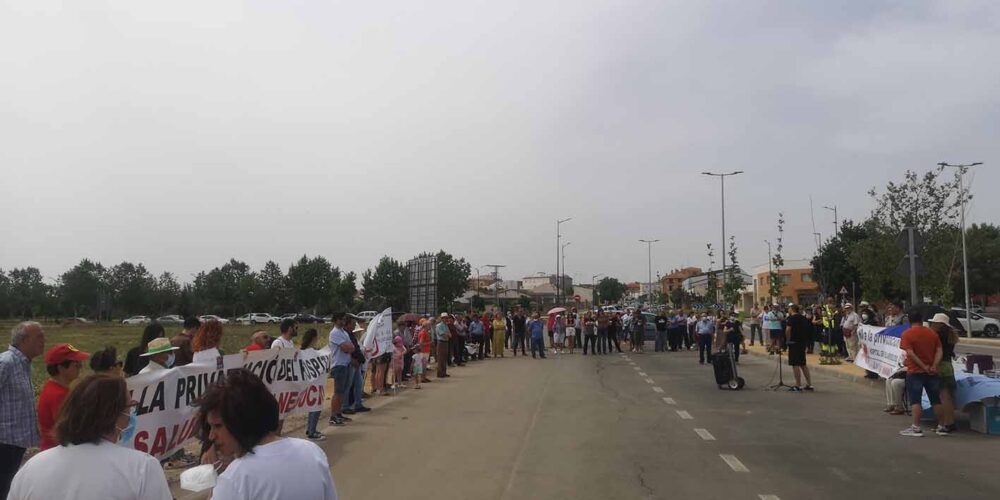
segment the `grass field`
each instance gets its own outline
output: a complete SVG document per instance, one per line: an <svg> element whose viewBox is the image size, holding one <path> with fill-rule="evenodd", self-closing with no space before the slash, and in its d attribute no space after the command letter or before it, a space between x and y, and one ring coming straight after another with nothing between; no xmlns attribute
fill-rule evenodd
<svg viewBox="0 0 1000 500"><path fill-rule="evenodd" d="M113 346L117 349L119 360L123 362L127 351L139 344L144 326L124 326L119 324L103 323L64 326L54 323L43 323L46 336L46 349L57 343L68 343L85 352L92 353L107 346ZM252 333L260 329L267 331L273 336L279 335L278 325L269 325L247 326L229 324L225 326L221 348L224 353L235 353L247 345ZM33 360L32 377L37 395L48 376L44 364L43 356L38 356ZM9 342L11 330L18 322L4 321L0 323L4 337L2 350L6 350L6 346ZM325 338L326 332L330 329L330 325L300 325L299 330L300 337L309 327L316 327L320 332L321 338ZM171 337L181 330L180 325L165 325L167 338ZM83 375L91 373L89 366L85 361Z"/></svg>

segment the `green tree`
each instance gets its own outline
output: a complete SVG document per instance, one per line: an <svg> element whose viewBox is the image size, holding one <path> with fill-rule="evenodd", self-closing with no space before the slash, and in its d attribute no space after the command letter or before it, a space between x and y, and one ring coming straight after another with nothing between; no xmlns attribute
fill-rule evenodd
<svg viewBox="0 0 1000 500"><path fill-rule="evenodd" d="M613 303L619 302L624 296L627 289L626 285L615 278L610 277L606 277L601 279L597 286L598 294L602 301Z"/></svg>
<svg viewBox="0 0 1000 500"><path fill-rule="evenodd" d="M164 272L156 279L154 298L155 296L155 307L159 314L165 314L176 313L180 302L181 286L171 272Z"/></svg>
<svg viewBox="0 0 1000 500"><path fill-rule="evenodd" d="M149 314L149 310L154 306L152 298L154 294L156 281L152 274L141 263L135 264L126 261L112 267L109 272L108 283L113 298L114 310L122 316L127 316L133 314Z"/></svg>
<svg viewBox="0 0 1000 500"><path fill-rule="evenodd" d="M673 306L678 308L681 307L686 303L685 299L687 298L685 293L683 289L679 286L670 291L669 295L670 301Z"/></svg>
<svg viewBox="0 0 1000 500"><path fill-rule="evenodd" d="M357 278L356 274L352 271L342 276L338 268L334 268L334 278L330 283L328 291L328 303L331 311L350 311L354 306L357 293L357 288L356 284Z"/></svg>
<svg viewBox="0 0 1000 500"><path fill-rule="evenodd" d="M11 281L6 272L0 269L0 317L6 318L11 316L12 312L12 308Z"/></svg>
<svg viewBox="0 0 1000 500"><path fill-rule="evenodd" d="M785 221L783 217L783 213L779 212L777 225L778 235L776 240L777 244L775 251L771 258L772 269L769 274L768 278L769 288L769 294L772 300L780 300L783 286L780 275L780 271L784 264L782 255L783 245L783 229Z"/></svg>
<svg viewBox="0 0 1000 500"><path fill-rule="evenodd" d="M470 308L474 311L484 311L486 304L484 298L477 294L474 294L470 299Z"/></svg>
<svg viewBox="0 0 1000 500"><path fill-rule="evenodd" d="M288 272L288 283L293 305L297 311L309 310L315 313L328 299L332 284L339 274L339 270L335 269L325 257L319 256L312 258L303 255L298 262L290 266Z"/></svg>
<svg viewBox="0 0 1000 500"><path fill-rule="evenodd" d="M101 264L84 258L75 266L61 275L58 286L63 309L67 314L75 317L79 316L94 317L99 316L101 303L101 292L104 286L103 282L106 270Z"/></svg>
<svg viewBox="0 0 1000 500"><path fill-rule="evenodd" d="M705 299L713 302L714 303L718 303L720 298L719 296L718 273L714 271L714 251L712 243L706 244L707 250L707 255L709 259L709 267L706 276L706 291L704 295Z"/></svg>
<svg viewBox="0 0 1000 500"><path fill-rule="evenodd" d="M366 270L362 276L362 284L366 304L374 310L380 311L387 307L391 307L398 312L406 309L408 297L408 282L409 274L406 265L387 256L383 256L374 270Z"/></svg>
<svg viewBox="0 0 1000 500"><path fill-rule="evenodd" d="M231 259L227 263L210 271L199 273L195 279L195 292L198 296L200 305L212 313L227 316L237 316L249 308L249 303L252 298L249 294L248 282L247 278L252 274L248 265L235 259Z"/></svg>
<svg viewBox="0 0 1000 500"><path fill-rule="evenodd" d="M437 261L438 283L437 282L438 307L441 312L446 311L453 301L462 295L468 287L468 282L471 275L471 265L463 258L457 258L441 249L436 255ZM433 255L429 253L423 253L418 257L428 257Z"/></svg>
<svg viewBox="0 0 1000 500"><path fill-rule="evenodd" d="M269 311L273 313L278 314L288 309L290 300L289 296L287 278L278 263L269 260L264 266L261 271L257 273L257 280L259 288L254 307L264 311Z"/></svg>
<svg viewBox="0 0 1000 500"><path fill-rule="evenodd" d="M818 280L819 285L824 294L828 296L837 296L841 287L849 287L854 282L864 293L865 285L862 281L860 272L851 259L851 254L854 248L866 239L868 235L864 225L859 225L850 220L845 220L840 225L839 234L824 242L810 262L814 275Z"/></svg>
<svg viewBox="0 0 1000 500"><path fill-rule="evenodd" d="M525 311L530 311L532 304L532 298L526 295L523 295L518 298L517 302L520 307Z"/></svg>
<svg viewBox="0 0 1000 500"><path fill-rule="evenodd" d="M966 240L968 263L968 272L970 280L970 294L980 296L1000 293L1000 227L990 224L974 224L967 229ZM961 297L964 302L964 285L961 280L955 280L954 297Z"/></svg>
<svg viewBox="0 0 1000 500"><path fill-rule="evenodd" d="M44 281L39 269L32 267L14 268L9 271L10 307L13 316L21 318L36 318L48 312L51 308L50 301L52 297L49 286Z"/></svg>
<svg viewBox="0 0 1000 500"><path fill-rule="evenodd" d="M731 308L735 304L741 303L742 291L746 284L743 271L738 262L737 247L735 241L735 236L731 236L730 240L728 253L731 263L725 271L726 281L722 290L727 308Z"/></svg>

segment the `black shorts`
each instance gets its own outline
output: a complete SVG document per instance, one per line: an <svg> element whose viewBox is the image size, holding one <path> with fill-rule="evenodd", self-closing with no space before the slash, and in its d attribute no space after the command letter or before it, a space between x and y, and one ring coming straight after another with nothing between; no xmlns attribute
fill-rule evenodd
<svg viewBox="0 0 1000 500"><path fill-rule="evenodd" d="M386 365L390 363L392 354L390 353L386 353L375 358L374 363L378 365Z"/></svg>
<svg viewBox="0 0 1000 500"><path fill-rule="evenodd" d="M788 345L788 364L791 366L806 366L806 345L802 343L792 343Z"/></svg>

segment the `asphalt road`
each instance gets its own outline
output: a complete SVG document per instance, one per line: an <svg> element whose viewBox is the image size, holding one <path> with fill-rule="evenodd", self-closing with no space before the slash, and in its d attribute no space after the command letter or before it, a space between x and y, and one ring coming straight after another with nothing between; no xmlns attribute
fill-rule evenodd
<svg viewBox="0 0 1000 500"><path fill-rule="evenodd" d="M909 418L884 415L881 389L815 374L816 393L769 392L762 389L774 377L775 367L770 358L744 356L740 370L749 385L739 392L717 389L709 365L700 366L695 352L654 354L589 356L550 354L546 361L520 357L478 362L451 371L452 377L394 397L371 400L376 409L342 428L327 429L326 449L341 498L448 499L594 498L769 499L998 498L1000 486L996 476L1000 439L965 431L946 437L907 438L897 435Z"/></svg>

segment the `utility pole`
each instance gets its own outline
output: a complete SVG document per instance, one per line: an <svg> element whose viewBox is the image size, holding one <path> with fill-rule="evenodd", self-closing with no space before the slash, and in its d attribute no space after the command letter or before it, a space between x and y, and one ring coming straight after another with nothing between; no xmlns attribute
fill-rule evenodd
<svg viewBox="0 0 1000 500"><path fill-rule="evenodd" d="M560 274L560 293L563 292L562 288L564 287L563 278L565 275L565 248L573 242L568 242L561 245L562 270Z"/></svg>
<svg viewBox="0 0 1000 500"><path fill-rule="evenodd" d="M499 269L507 266L505 265L499 265L487 264L483 267L489 267L493 268L495 293L495 301L497 309L497 312L500 312L499 293Z"/></svg>
<svg viewBox="0 0 1000 500"><path fill-rule="evenodd" d="M562 283L561 284L560 267L560 256L561 246L560 241L561 237L560 228L561 224L572 220L572 217L567 218L556 221L557 230L556 261L556 294L555 299L556 305L558 305L561 293L560 290Z"/></svg>
<svg viewBox="0 0 1000 500"><path fill-rule="evenodd" d="M651 261L651 245L656 242L660 241L659 239L651 240L640 239L639 242L647 244L648 269L647 292L647 300L651 295L652 284Z"/></svg>
<svg viewBox="0 0 1000 500"><path fill-rule="evenodd" d="M961 203L961 216L960 216L962 243L964 286L966 318L966 335L971 338L972 334L971 321L971 307L966 242L966 236L965 219L967 192L964 183L964 172L969 168L975 166L982 165L982 162L954 165L943 162L937 164L942 167L950 167L957 168L959 173L959 184L960 190L959 195Z"/></svg>
<svg viewBox="0 0 1000 500"><path fill-rule="evenodd" d="M725 194L724 185L725 177L730 176L734 176L743 173L743 171L735 171L730 173L723 173L701 172L704 175L719 177L721 182L721 218L722 222L721 226L722 238L722 244L721 248L722 254L722 290L725 290L726 280L726 243L725 220ZM725 301L725 295L723 292L723 304Z"/></svg>
<svg viewBox="0 0 1000 500"><path fill-rule="evenodd" d="M919 302L917 286L917 256L915 250L916 243L915 240L915 229L911 226L904 229L907 233L907 245L908 253L907 257L909 265L909 277L910 285L911 307L916 306Z"/></svg>
<svg viewBox="0 0 1000 500"><path fill-rule="evenodd" d="M824 209L830 210L833 212L834 216L835 233L835 237L839 236L839 223L838 216L837 207L835 204L833 207L823 206Z"/></svg>
<svg viewBox="0 0 1000 500"><path fill-rule="evenodd" d="M592 276L592 305L595 306L597 305L597 301L598 295L597 297L596 282L596 278L603 276L603 274L597 274Z"/></svg>

